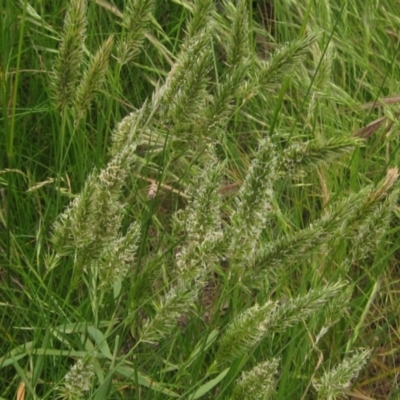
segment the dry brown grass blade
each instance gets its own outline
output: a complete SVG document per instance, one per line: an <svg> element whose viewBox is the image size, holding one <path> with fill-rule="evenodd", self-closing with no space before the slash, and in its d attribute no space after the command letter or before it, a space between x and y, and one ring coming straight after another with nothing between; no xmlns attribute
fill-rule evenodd
<svg viewBox="0 0 400 400"><path fill-rule="evenodd" d="M118 8L104 0L95 0L96 4L97 4L120 18L124 17L123 16L123 14Z"/></svg>
<svg viewBox="0 0 400 400"><path fill-rule="evenodd" d="M373 398L366 395L356 390L353 390L355 391L345 393L349 396L351 396L350 398L353 400L374 400Z"/></svg>
<svg viewBox="0 0 400 400"><path fill-rule="evenodd" d="M140 179L142 179L150 183L150 185L148 189L148 199L153 199L157 191L157 188L160 188L166 191L169 191L174 193L184 198L185 198L189 197L183 192L173 188L172 186L166 184L160 183L155 180L148 177L143 176L139 174L134 174L134 176Z"/></svg>
<svg viewBox="0 0 400 400"><path fill-rule="evenodd" d="M387 119L388 117L384 116L373 121L367 125L355 132L352 136L359 137L364 138L364 139L368 138L378 130ZM366 103L356 107L357 110L371 110L377 108L383 107L385 105L389 105L393 104L400 103L400 96L394 96L375 100L376 101ZM385 134L389 131L393 124L393 122L390 122L385 130ZM396 118L400 116L400 114L396 114Z"/></svg>
<svg viewBox="0 0 400 400"><path fill-rule="evenodd" d="M21 382L18 387L16 397L17 400L24 400L26 392L25 385L23 382Z"/></svg>
<svg viewBox="0 0 400 400"><path fill-rule="evenodd" d="M364 139L368 138L378 130L381 126L387 119L386 115L373 121L364 127L360 129L353 134L353 136L358 137L364 138Z"/></svg>
<svg viewBox="0 0 400 400"><path fill-rule="evenodd" d="M369 102L355 107L357 110L370 109L378 108L383 106L384 105L388 105L395 104L400 102L400 96L392 96L394 97L389 97L381 99L378 99L372 102Z"/></svg>
<svg viewBox="0 0 400 400"><path fill-rule="evenodd" d="M388 117L384 116L373 121L364 127L360 129L353 134L353 136L358 137L359 137L366 139L373 135L382 125L382 124L388 120ZM389 122L385 129L384 133L386 134L390 130L394 123L394 121L389 121ZM400 113L396 113L394 117L396 118L396 119L400 117Z"/></svg>

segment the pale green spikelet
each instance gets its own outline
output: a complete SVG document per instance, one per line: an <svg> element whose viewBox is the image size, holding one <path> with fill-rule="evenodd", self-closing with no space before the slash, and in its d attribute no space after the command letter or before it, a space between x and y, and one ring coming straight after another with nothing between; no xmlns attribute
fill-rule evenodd
<svg viewBox="0 0 400 400"><path fill-rule="evenodd" d="M230 363L250 352L259 344L262 339L268 335L275 333L282 333L295 324L319 312L323 306L340 293L348 284L343 281L339 281L314 290L310 290L306 295L293 298L282 304L278 302L267 301L263 306L256 305L245 310L229 324L219 343L219 346L212 369L217 366L224 363Z"/></svg>
<svg viewBox="0 0 400 400"><path fill-rule="evenodd" d="M399 173L397 168L392 168L387 171L386 176L374 187L368 187L368 193L365 197L364 200L358 209L352 220L348 222L348 226L355 228L359 226L364 222L366 217L377 208L382 201L394 190L398 192L397 184L396 183L398 179Z"/></svg>
<svg viewBox="0 0 400 400"><path fill-rule="evenodd" d="M230 241L228 255L231 260L231 269L240 269L253 262L261 233L265 227L271 210L274 197L273 187L272 185L277 177L277 159L274 147L270 140L267 138L260 141L258 150L251 164L243 184L239 191L236 201L236 209L231 218L231 226L228 235Z"/></svg>
<svg viewBox="0 0 400 400"><path fill-rule="evenodd" d="M319 313L315 328L319 330L315 334L315 338L313 341L313 347L319 351L318 347L319 343L322 339L330 330L342 318L347 314L352 297L354 288L354 285L348 283L342 290L337 292L322 308L321 306L321 312ZM309 353L310 357L313 353ZM316 274L318 273L316 270ZM307 355L307 359L309 358Z"/></svg>
<svg viewBox="0 0 400 400"><path fill-rule="evenodd" d="M118 237L124 212L124 204L120 201L122 187L129 167L134 161L136 145L135 143L130 146L126 146L121 153L116 155L100 173L93 172L87 179L84 188L65 211L59 217L54 226L52 240L57 250L59 255L75 254L76 258L80 254L86 257L90 256L96 258L101 254L103 244Z"/></svg>
<svg viewBox="0 0 400 400"><path fill-rule="evenodd" d="M372 254L377 250L382 239L387 233L392 214L395 209L399 195L399 188L390 193L383 203L378 206L366 219L359 228L357 233L353 239L350 254L352 262L361 260Z"/></svg>
<svg viewBox="0 0 400 400"><path fill-rule="evenodd" d="M112 134L113 141L112 154L116 153L122 149L125 143L132 141L139 128L149 130L149 136L153 132L156 138L156 130L151 129L152 120L156 116L166 120L171 119L174 124L174 130L178 132L180 128L195 125L195 121L203 115L209 95L207 94L206 87L209 79L208 74L211 67L211 26L209 23L188 42L182 45L181 51L164 84L158 87L153 94L151 101L144 104L140 110L131 113L120 122Z"/></svg>
<svg viewBox="0 0 400 400"><path fill-rule="evenodd" d="M204 29L206 28L210 21L211 15L214 8L214 2L211 0L195 0L192 10L192 17L188 23L186 28L185 45L188 45L189 42Z"/></svg>
<svg viewBox="0 0 400 400"><path fill-rule="evenodd" d="M368 190L362 190L357 193L352 195L337 203L318 220L314 222L307 228L287 236L284 236L269 243L258 251L256 257L255 267L249 279L256 281L264 274L276 274L278 265L287 265L296 262L300 262L319 250L320 246L326 244L341 232L347 221L355 215L359 206L364 200Z"/></svg>
<svg viewBox="0 0 400 400"><path fill-rule="evenodd" d="M189 105L182 104L181 102L187 100L191 102L190 92L192 88L196 90L203 89L208 72L211 66L211 42L212 24L210 16L207 12L211 12L212 6L212 2L208 0L198 0L194 9L194 15L188 24L187 30L190 32L182 45L176 61L170 72L164 85L160 90L162 94L162 102L166 105L176 103L169 109L169 114L177 117L187 117L177 113L177 108L184 108ZM202 94L194 92L194 100ZM200 16L200 11L207 13ZM177 96L182 101L174 100Z"/></svg>
<svg viewBox="0 0 400 400"><path fill-rule="evenodd" d="M396 183L399 176L399 172L397 167L388 170L385 178L380 181L373 192L368 200L368 203L378 202L385 198L392 189Z"/></svg>
<svg viewBox="0 0 400 400"><path fill-rule="evenodd" d="M83 59L83 48L86 36L86 13L87 7L86 0L71 0L65 19L64 26L64 30L61 38L61 42L57 59L54 66L54 70L51 76L52 91L55 107L62 111L72 104L75 99L76 93L76 88L80 75L80 71Z"/></svg>
<svg viewBox="0 0 400 400"><path fill-rule="evenodd" d="M313 90L318 93L324 92L329 84L332 69L333 61L335 57L334 46L332 42L328 44L324 54L322 52L319 46L318 42L315 42L313 48L314 58L314 62L318 68L316 75L313 82Z"/></svg>
<svg viewBox="0 0 400 400"><path fill-rule="evenodd" d="M140 235L140 224L132 224L125 235L121 235L122 222L124 217L126 204L122 200L121 193L129 167L134 162L136 144L124 148L122 152L113 157L104 169L99 172L93 172L86 181L84 188L64 212L59 217L54 226L52 240L55 246L58 256L74 255L73 286L81 277L87 286L94 317L98 320L98 313L103 303L104 294L113 286L115 296L129 269L133 267L136 250Z"/></svg>
<svg viewBox="0 0 400 400"><path fill-rule="evenodd" d="M333 400L341 398L351 386L352 380L356 378L367 362L371 354L370 350L355 351L355 354L346 358L332 369L325 371L322 377L314 380L313 385L318 394L318 399L325 400Z"/></svg>
<svg viewBox="0 0 400 400"><path fill-rule="evenodd" d="M260 87L273 88L277 85L280 86L284 78L288 76L301 60L309 51L310 46L319 36L311 33L310 35L298 40L293 41L285 45L273 53L268 61L258 60L257 77Z"/></svg>
<svg viewBox="0 0 400 400"><path fill-rule="evenodd" d="M234 20L232 25L229 43L227 47L227 62L228 66L233 67L238 65L245 59L251 58L250 46L249 37L249 26L248 19L247 0L239 0L236 7Z"/></svg>
<svg viewBox="0 0 400 400"><path fill-rule="evenodd" d="M262 399L269 400L275 392L276 380L278 373L279 360L275 359L264 361L259 363L249 371L244 371L241 376L236 385L230 400L257 400Z"/></svg>
<svg viewBox="0 0 400 400"><path fill-rule="evenodd" d="M126 143L122 150L112 157L112 159L108 162L106 167L100 171L99 176L100 181L104 187L117 191L124 185L126 177L128 176L130 169L136 160L136 152L137 144L135 140L133 140L128 143Z"/></svg>
<svg viewBox="0 0 400 400"><path fill-rule="evenodd" d="M208 1L196 1L193 18L189 21L187 30L190 32L186 37L176 61L168 75L166 82L154 91L151 101L144 104L141 109L124 118L113 132L113 146L110 153L114 154L121 150L125 142L129 142L138 128L146 126L150 127L152 118L161 114L163 119L170 119L174 122L176 131L183 126L193 126L195 121L201 117L209 97L206 88L209 79L208 74L211 67L211 37L212 27L210 15L214 2Z"/></svg>
<svg viewBox="0 0 400 400"><path fill-rule="evenodd" d="M400 187L396 181L397 177L397 169L388 170L387 176L375 187L367 187L367 192L364 200L359 206L356 213L343 226L338 240L345 238L350 240L349 245L350 246L347 261L347 267L355 262L359 263L377 250L382 239L386 234L390 222L391 216L396 207L398 196L399 198Z"/></svg>
<svg viewBox="0 0 400 400"><path fill-rule="evenodd" d="M298 175L305 170L323 165L327 165L343 154L349 153L362 144L362 142L356 138L350 137L338 137L335 138L316 140L305 142L299 142L291 144L284 152L280 167L283 172L293 176Z"/></svg>
<svg viewBox="0 0 400 400"><path fill-rule="evenodd" d="M120 227L123 207L119 200L119 194L108 190L103 187L94 173L86 182L83 190L75 199L55 223L53 235L53 241L60 256L72 253L76 256L79 254L93 257L97 257L101 251L103 243L106 243L110 237L116 237Z"/></svg>
<svg viewBox="0 0 400 400"><path fill-rule="evenodd" d="M141 135L146 128L148 122L147 118L151 112L153 103L149 104L146 100L140 109L132 112L126 116L119 122L115 128L112 133L112 146L109 153L113 156L123 151L123 148L128 144L138 140ZM157 107L155 104L154 111L155 111Z"/></svg>
<svg viewBox="0 0 400 400"><path fill-rule="evenodd" d="M108 286L113 286L117 281L122 282L130 270L134 267L134 263L140 235L140 223L132 223L129 227L125 235L120 235L114 239L105 244L101 253L98 259L93 267L99 269L99 273L100 287Z"/></svg>
<svg viewBox="0 0 400 400"><path fill-rule="evenodd" d="M238 65L231 68L221 80L221 82L216 91L210 99L210 103L205 112L206 117L199 129L198 128L199 134L208 135L214 130L224 127L233 113L234 109L234 101L236 96L240 96L243 88L246 83L245 78L250 67L250 59L245 59Z"/></svg>
<svg viewBox="0 0 400 400"><path fill-rule="evenodd" d="M314 132L314 121L318 116L321 109L321 104L324 100L328 101L332 101L332 96L336 102L341 103L344 101L344 96L349 97L349 96L341 90L341 94L331 78L334 59L336 58L335 47L332 40L329 42L324 49L321 48L320 41L315 41L311 47L315 68L315 74L312 82L307 82L308 86L312 83L310 94L308 101L305 123L306 127L311 128ZM350 103L347 99L345 103Z"/></svg>
<svg viewBox="0 0 400 400"><path fill-rule="evenodd" d="M140 331L140 342L157 343L162 339L173 331L177 327L177 323L180 317L187 314L193 308L196 303L199 291L199 287L188 280L184 281L179 279L179 282L168 291L167 294L158 299L153 301L152 304L156 314L151 318L146 319L143 323L142 329Z"/></svg>
<svg viewBox="0 0 400 400"><path fill-rule="evenodd" d="M337 293L326 305L323 311L324 317L324 328L328 329L338 322L346 313L349 306L353 291L353 285L349 284L342 291Z"/></svg>
<svg viewBox="0 0 400 400"><path fill-rule="evenodd" d="M171 119L177 127L188 125L192 126L194 122L202 117L206 104L208 98L208 94L206 89L209 79L208 75L212 65L211 40L211 26L207 24L206 28L199 32L187 45L183 46L180 56L176 64L172 69L166 81L163 96L163 102L168 107L167 117Z"/></svg>
<svg viewBox="0 0 400 400"><path fill-rule="evenodd" d="M324 306L326 305L338 296L348 287L348 283L345 281L340 281L328 284L320 288L311 290L305 295L290 299L286 302L275 308L268 319L265 320L265 329L271 332L280 332L282 333L295 324L313 315L322 311Z"/></svg>
<svg viewBox="0 0 400 400"><path fill-rule="evenodd" d="M221 229L221 199L219 193L224 164L219 162L214 154L204 158L204 168L197 178L190 186L186 193L191 200L186 210L187 217L185 221L185 229L188 241L195 241L202 243L212 232L218 236L222 234Z"/></svg>
<svg viewBox="0 0 400 400"><path fill-rule="evenodd" d="M176 282L164 296L152 303L156 314L145 321L141 332L141 340L145 342L157 342L175 327L179 318L193 308L197 301L200 290L204 287L207 276L218 261L218 247L222 240L222 231L220 211L221 202L218 190L224 165L219 163L211 151L210 155L206 157L204 161L205 167L187 191L190 201L183 215L175 216L175 230L183 229L187 235L180 251L176 256L176 260L178 277Z"/></svg>
<svg viewBox="0 0 400 400"><path fill-rule="evenodd" d="M220 209L222 204L219 192L220 183L224 164L218 162L215 158L211 158L209 164L205 167L203 171L186 192L191 198L190 202L184 213L180 213L175 216L175 230L179 229L185 231L186 237L179 252L176 256L176 262L178 269L180 279L186 280L196 279L198 268L202 269L204 276L212 270L219 260L218 254L223 240L223 235L221 215Z"/></svg>
<svg viewBox="0 0 400 400"><path fill-rule="evenodd" d="M155 7L155 0L129 0L123 14L123 20L122 24L124 28L124 32L117 46L117 56L119 61L122 65L127 63L134 59L139 54L145 38L145 35L149 29L153 12Z"/></svg>
<svg viewBox="0 0 400 400"><path fill-rule="evenodd" d="M353 248L354 255L359 251L363 253L362 243L358 240L365 235L369 236L376 246L377 242L384 232L380 227L380 223L387 224L390 213L394 210L396 200L398 197L400 188L397 182L399 173L397 168L388 169L386 176L375 186L368 186L362 189L358 194L349 196L349 199L362 194L362 198L355 201L345 201L349 206L352 202L352 212L343 220L335 240L350 239L356 247L358 242L361 248ZM375 220L377 224L376 240L373 239L374 234L366 231ZM342 202L331 206L337 210L342 206ZM351 252L349 253L350 258L346 261L351 263ZM383 218L378 224L377 218ZM388 209L385 211L385 204ZM365 255L368 250L365 248ZM368 245L368 239L365 244Z"/></svg>
<svg viewBox="0 0 400 400"><path fill-rule="evenodd" d="M269 301L260 306L258 304L245 310L230 323L219 342L219 346L215 361L215 365L218 365L222 363L230 363L252 350L262 339L266 333L266 327L265 320L268 319L278 305L275 302Z"/></svg>
<svg viewBox="0 0 400 400"><path fill-rule="evenodd" d="M98 91L104 80L108 68L108 64L113 45L113 36L110 36L102 45L91 61L77 89L75 101L76 119L78 120L82 118L89 108L92 101L95 95L96 91Z"/></svg>
<svg viewBox="0 0 400 400"><path fill-rule="evenodd" d="M231 34L227 43L227 70L224 76L222 77L217 89L210 100L210 104L205 112L207 117L204 122L207 126L201 126L199 130L200 134L209 135L211 130L224 126L231 115L233 111L233 105L235 97L241 95L241 90L247 83L245 79L252 64L251 62L252 58L250 50L249 35L248 11L247 10L246 1L240 0L232 17L233 18L231 30Z"/></svg>
<svg viewBox="0 0 400 400"><path fill-rule="evenodd" d="M84 187L81 192L70 204L62 214L60 214L54 224L53 230L52 241L59 256L73 254L86 246L93 241L92 234L91 223L87 221L91 220L92 204L92 199L95 195L96 187L96 175L93 173L86 178Z"/></svg>
<svg viewBox="0 0 400 400"><path fill-rule="evenodd" d="M58 397L59 399L70 400L78 400L82 399L87 398L88 394L92 387L92 379L94 375L92 360L85 360L79 359L71 368L69 372L65 375L63 385L59 390L60 393Z"/></svg>

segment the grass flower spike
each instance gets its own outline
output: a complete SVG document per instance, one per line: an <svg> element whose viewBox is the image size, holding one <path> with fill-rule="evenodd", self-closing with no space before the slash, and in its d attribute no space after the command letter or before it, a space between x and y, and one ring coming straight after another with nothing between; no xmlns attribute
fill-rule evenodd
<svg viewBox="0 0 400 400"><path fill-rule="evenodd" d="M58 397L67 400L76 400L86 398L87 394L91 389L92 385L92 379L94 375L93 368L90 362L79 359L71 368L69 372L65 376L63 386L61 390L61 395Z"/></svg>
<svg viewBox="0 0 400 400"><path fill-rule="evenodd" d="M84 48L84 44L86 37L86 13L87 7L86 0L71 0L65 19L64 26L64 30L61 39L61 43L57 60L54 67L54 71L52 77L52 84L53 96L56 107L61 111L70 106L75 98L76 87L81 73L81 65L83 60Z"/></svg>

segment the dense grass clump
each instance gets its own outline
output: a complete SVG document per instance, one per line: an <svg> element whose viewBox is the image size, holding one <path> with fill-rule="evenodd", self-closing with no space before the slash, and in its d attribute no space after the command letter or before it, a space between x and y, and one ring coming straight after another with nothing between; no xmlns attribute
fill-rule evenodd
<svg viewBox="0 0 400 400"><path fill-rule="evenodd" d="M398 284L398 131L399 23L394 2L388 0L379 8L364 2L252 1L178 1L132 0L119 2L71 0L66 5L8 1L2 13L1 101L3 113L0 220L0 305L2 309L0 343L0 398L37 399L200 399L332 399L348 397L387 399L400 393L396 379Z"/></svg>

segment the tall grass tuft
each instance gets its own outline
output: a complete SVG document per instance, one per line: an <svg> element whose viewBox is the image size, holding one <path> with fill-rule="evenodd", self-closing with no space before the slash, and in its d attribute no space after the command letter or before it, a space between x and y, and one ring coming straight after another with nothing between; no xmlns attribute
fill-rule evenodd
<svg viewBox="0 0 400 400"><path fill-rule="evenodd" d="M0 274L2 293L4 350L0 362L9 383L2 396L10 398L23 387L31 398L239 399L336 398L349 395L364 373L374 350L392 329L393 317L382 324L376 311L393 293L380 296L378 288L385 286L398 245L396 221L399 187L395 137L381 135L373 144L353 134L366 110L355 107L353 87L340 81L346 78L343 31L336 29L342 18L354 18L356 6L303 2L273 2L275 17L258 20L254 2L229 0L219 3L207 0L167 2L135 0L125 2L123 11L109 2L70 0L51 79L53 106L44 121L52 126L55 152L42 157L42 149L27 159L41 159L24 170L2 170L0 174L21 174L29 186L13 195L41 216L30 239L8 227L7 241L1 236L0 254L9 254L10 275ZM37 183L32 176L49 161L47 173L57 176ZM35 40L39 20L30 6L29 32ZM0 203L1 221L10 221L10 204ZM357 84L357 90L373 91L365 76ZM317 22L315 15L320 8L326 11L326 25ZM108 35L99 48L98 33ZM15 310L29 310L19 318ZM284 14L290 23L275 19ZM369 158L374 160L370 169L365 166ZM303 19L292 15L295 7ZM97 104L88 113L97 93ZM37 15L45 10L38 4ZM50 23L40 27L48 32Z"/></svg>

